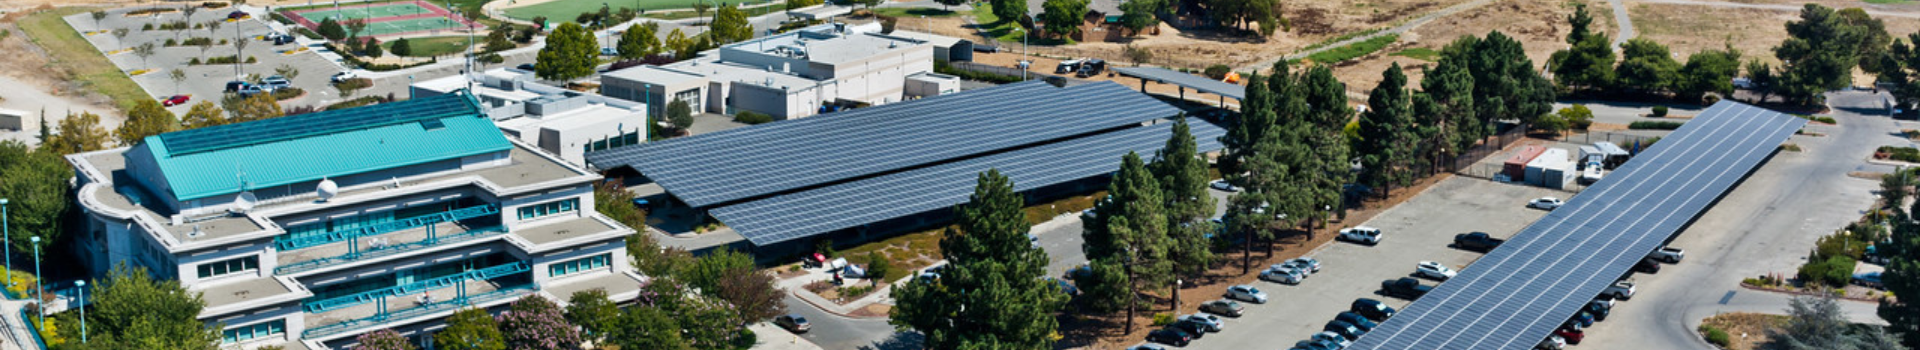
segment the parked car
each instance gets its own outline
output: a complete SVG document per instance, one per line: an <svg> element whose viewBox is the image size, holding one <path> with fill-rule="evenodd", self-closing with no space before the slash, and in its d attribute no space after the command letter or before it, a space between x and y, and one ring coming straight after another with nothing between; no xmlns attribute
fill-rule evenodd
<svg viewBox="0 0 1920 350"><path fill-rule="evenodd" d="M1276 266L1264 271L1259 275L1260 279L1272 282L1291 285L1296 285L1302 282L1307 275L1297 270Z"/></svg>
<svg viewBox="0 0 1920 350"><path fill-rule="evenodd" d="M1576 345L1579 344L1584 337L1584 331L1576 329L1561 328L1555 331L1553 335L1560 337L1567 343Z"/></svg>
<svg viewBox="0 0 1920 350"><path fill-rule="evenodd" d="M291 87L292 83L287 79L281 76L276 75L265 78L261 81L261 85L269 92L275 90Z"/></svg>
<svg viewBox="0 0 1920 350"><path fill-rule="evenodd" d="M1132 347L1126 349L1128 350L1167 350L1163 347L1150 344L1143 344Z"/></svg>
<svg viewBox="0 0 1920 350"><path fill-rule="evenodd" d="M1350 311L1343 311L1336 315L1335 320L1338 320L1352 324L1364 331L1370 331L1375 328L1379 324L1361 315Z"/></svg>
<svg viewBox="0 0 1920 350"><path fill-rule="evenodd" d="M1561 200L1555 197L1541 197L1533 200L1528 203L1528 207L1537 209L1552 210L1560 207L1563 203Z"/></svg>
<svg viewBox="0 0 1920 350"><path fill-rule="evenodd" d="M163 106L168 107L184 104L190 100L190 95L174 95L162 100L161 103Z"/></svg>
<svg viewBox="0 0 1920 350"><path fill-rule="evenodd" d="M1607 298L1623 300L1630 299L1634 294L1636 290L1634 282L1626 281L1618 281L1604 290L1600 295Z"/></svg>
<svg viewBox="0 0 1920 350"><path fill-rule="evenodd" d="M334 83L340 83L345 82L349 80L357 78L357 74L350 70L346 71L343 71L335 74L330 77L330 81Z"/></svg>
<svg viewBox="0 0 1920 350"><path fill-rule="evenodd" d="M1323 329L1326 332L1334 333L1348 340L1354 340L1366 333L1350 323L1336 320L1328 322Z"/></svg>
<svg viewBox="0 0 1920 350"><path fill-rule="evenodd" d="M1202 314L1188 314L1177 319L1182 322L1193 322L1204 326L1203 330L1216 333L1224 330L1224 324L1218 316Z"/></svg>
<svg viewBox="0 0 1920 350"><path fill-rule="evenodd" d="M1382 293L1387 296L1411 300L1421 297L1432 290L1432 286L1421 285L1417 279L1404 277L1394 280L1387 280L1382 282Z"/></svg>
<svg viewBox="0 0 1920 350"><path fill-rule="evenodd" d="M1652 274L1657 274L1661 269L1660 263L1650 258L1643 258L1634 266L1633 271L1638 272Z"/></svg>
<svg viewBox="0 0 1920 350"><path fill-rule="evenodd" d="M1308 257L1301 257L1288 260L1285 264L1305 267L1309 274L1319 272L1321 269L1321 263L1316 259Z"/></svg>
<svg viewBox="0 0 1920 350"><path fill-rule="evenodd" d="M1855 284L1871 288L1880 289L1884 289L1884 285L1882 279L1883 272L1867 272L1865 273L1856 274L1852 276L1852 283Z"/></svg>
<svg viewBox="0 0 1920 350"><path fill-rule="evenodd" d="M1598 321L1605 321L1608 315L1610 315L1611 301L1596 300L1591 303L1589 303L1582 311L1590 314Z"/></svg>
<svg viewBox="0 0 1920 350"><path fill-rule="evenodd" d="M1239 317L1243 315L1245 307L1234 301L1222 299L1208 302L1201 305L1199 310L1203 312L1230 317Z"/></svg>
<svg viewBox="0 0 1920 350"><path fill-rule="evenodd" d="M1148 341L1184 347L1196 338L1191 333L1174 327L1168 327L1150 332L1147 338Z"/></svg>
<svg viewBox="0 0 1920 350"><path fill-rule="evenodd" d="M773 320L775 324L792 332L797 333L807 333L810 329L810 322L804 317L796 314L780 315Z"/></svg>
<svg viewBox="0 0 1920 350"><path fill-rule="evenodd" d="M224 91L229 92L237 92L252 84L242 81L230 81L225 84Z"/></svg>
<svg viewBox="0 0 1920 350"><path fill-rule="evenodd" d="M1352 345L1352 340L1337 332L1324 331L1314 334L1310 339L1310 341L1330 344L1335 349L1343 349ZM1359 332L1364 334L1364 331Z"/></svg>
<svg viewBox="0 0 1920 350"><path fill-rule="evenodd" d="M1260 304L1266 303L1268 299L1267 294L1250 285L1237 285L1229 287L1224 296L1228 298Z"/></svg>
<svg viewBox="0 0 1920 350"><path fill-rule="evenodd" d="M1236 192L1240 191L1240 188L1229 183L1224 180L1215 180L1209 184L1210 187L1217 190L1228 192Z"/></svg>
<svg viewBox="0 0 1920 350"><path fill-rule="evenodd" d="M1484 252L1489 252L1497 247L1504 242L1504 240L1491 237L1488 233L1482 232L1469 232L1471 233L1457 234L1454 238L1453 243L1456 248L1473 251Z"/></svg>
<svg viewBox="0 0 1920 350"><path fill-rule="evenodd" d="M237 10L229 13L227 17L229 19L243 19L250 18L250 14L246 12Z"/></svg>
<svg viewBox="0 0 1920 350"><path fill-rule="evenodd" d="M235 92L242 97L252 97L252 96L264 93L270 93L272 90L256 85L246 85Z"/></svg>
<svg viewBox="0 0 1920 350"><path fill-rule="evenodd" d="M1583 311L1577 313L1568 320L1573 323L1577 323L1582 328L1591 327L1595 321L1595 318L1590 314Z"/></svg>
<svg viewBox="0 0 1920 350"><path fill-rule="evenodd" d="M1197 340L1203 338L1207 332L1207 326L1198 323L1185 321L1176 321L1173 323L1168 325L1167 328L1172 328L1181 330L1190 334L1192 339Z"/></svg>
<svg viewBox="0 0 1920 350"><path fill-rule="evenodd" d="M1382 231L1376 228L1365 226L1360 226L1342 229L1337 237L1340 240L1371 245L1378 244L1382 237Z"/></svg>
<svg viewBox="0 0 1920 350"><path fill-rule="evenodd" d="M600 54L603 56L618 56L619 54L618 49L611 47L604 47L600 49Z"/></svg>
<svg viewBox="0 0 1920 350"><path fill-rule="evenodd" d="M1088 59L1082 62L1076 72L1076 77L1089 77L1097 75L1103 72L1106 67L1106 63L1103 59Z"/></svg>
<svg viewBox="0 0 1920 350"><path fill-rule="evenodd" d="M1678 248L1662 247L1661 248L1649 254L1648 259L1655 260L1672 264L1680 262L1684 257L1684 250Z"/></svg>
<svg viewBox="0 0 1920 350"><path fill-rule="evenodd" d="M515 69L526 71L535 71L535 64L531 63L525 63L527 64L522 64L515 66Z"/></svg>
<svg viewBox="0 0 1920 350"><path fill-rule="evenodd" d="M1091 276L1092 272L1089 265L1080 265L1068 270L1063 277L1068 280L1075 280L1089 276Z"/></svg>
<svg viewBox="0 0 1920 350"><path fill-rule="evenodd" d="M1550 336L1534 348L1538 350L1563 350L1566 343L1564 339L1558 336Z"/></svg>
<svg viewBox="0 0 1920 350"><path fill-rule="evenodd" d="M1353 302L1349 310L1376 322L1384 321L1395 314L1396 310L1377 300L1366 298L1360 298Z"/></svg>
<svg viewBox="0 0 1920 350"><path fill-rule="evenodd" d="M296 42L294 37L290 35L278 33L273 33L265 36L263 40L271 42L274 45L282 45Z"/></svg>
<svg viewBox="0 0 1920 350"><path fill-rule="evenodd" d="M1322 340L1303 340L1296 343L1293 348L1288 349L1290 350L1341 350L1339 343Z"/></svg>
<svg viewBox="0 0 1920 350"><path fill-rule="evenodd" d="M1423 261L1418 263L1415 273L1415 275L1419 277L1432 279L1440 281L1445 281L1455 276L1457 272L1441 263L1432 261Z"/></svg>
<svg viewBox="0 0 1920 350"><path fill-rule="evenodd" d="M1081 63L1084 61L1077 59L1072 59L1070 60L1066 60L1060 61L1056 68L1055 74L1061 74L1072 73L1080 69Z"/></svg>

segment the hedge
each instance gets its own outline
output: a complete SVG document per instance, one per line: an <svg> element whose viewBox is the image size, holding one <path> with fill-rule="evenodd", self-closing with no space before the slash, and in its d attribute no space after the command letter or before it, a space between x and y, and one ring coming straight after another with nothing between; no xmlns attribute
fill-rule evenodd
<svg viewBox="0 0 1920 350"><path fill-rule="evenodd" d="M749 111L740 111L735 116L735 121L744 124L754 125L766 123L774 121L774 119L769 115L761 113Z"/></svg>
<svg viewBox="0 0 1920 350"><path fill-rule="evenodd" d="M1680 122L1664 121L1635 121L1628 125L1629 129L1640 130L1672 130L1677 129L1685 123Z"/></svg>
<svg viewBox="0 0 1920 350"><path fill-rule="evenodd" d="M1920 150L1912 147L1881 146L1877 150L1877 152L1890 154L1889 159L1906 162L1920 162Z"/></svg>
<svg viewBox="0 0 1920 350"><path fill-rule="evenodd" d="M1020 77L967 70L958 69L949 65L945 62L935 61L935 72L937 73L957 76L964 79L989 82L999 84L1007 84L1023 81Z"/></svg>

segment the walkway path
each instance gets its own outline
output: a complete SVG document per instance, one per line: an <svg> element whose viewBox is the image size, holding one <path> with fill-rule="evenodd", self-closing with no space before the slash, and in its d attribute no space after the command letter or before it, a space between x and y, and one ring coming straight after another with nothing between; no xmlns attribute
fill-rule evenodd
<svg viewBox="0 0 1920 350"><path fill-rule="evenodd" d="M1616 27L1619 28L1612 45L1617 50L1623 46L1626 41L1637 36L1627 9L1623 0L1609 0L1616 23Z"/></svg>
<svg viewBox="0 0 1920 350"><path fill-rule="evenodd" d="M1275 63L1281 60L1293 60L1303 58L1313 54L1332 49L1349 45L1385 35L1394 34L1401 34L1439 18L1482 6L1494 2L1494 0L1476 0L1455 5L1419 17L1394 27L1369 34L1340 41L1314 49L1298 52L1281 57L1259 61L1240 68L1235 71L1259 71L1270 67Z"/></svg>

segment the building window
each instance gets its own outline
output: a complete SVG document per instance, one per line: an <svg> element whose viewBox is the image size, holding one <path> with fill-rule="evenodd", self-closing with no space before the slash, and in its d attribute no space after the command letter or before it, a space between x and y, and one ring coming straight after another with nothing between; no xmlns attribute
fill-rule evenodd
<svg viewBox="0 0 1920 350"><path fill-rule="evenodd" d="M258 256L248 256L245 257L202 264L198 266L198 274L199 278L206 278L253 271L258 268L257 264L258 260Z"/></svg>
<svg viewBox="0 0 1920 350"><path fill-rule="evenodd" d="M640 135L640 130L619 135L607 137L602 139L589 142L583 146L585 151L590 152L638 144L641 140Z"/></svg>
<svg viewBox="0 0 1920 350"><path fill-rule="evenodd" d="M601 268L608 266L610 259L610 254L602 254L563 262L555 263L549 266L549 277L558 277Z"/></svg>
<svg viewBox="0 0 1920 350"><path fill-rule="evenodd" d="M525 206L518 209L518 218L522 220L544 217L552 215L572 212L577 210L578 203L578 199L569 199L564 200Z"/></svg>
<svg viewBox="0 0 1920 350"><path fill-rule="evenodd" d="M223 343L229 344L281 335L285 333L285 327L284 320L275 320L271 321L228 329L223 331Z"/></svg>

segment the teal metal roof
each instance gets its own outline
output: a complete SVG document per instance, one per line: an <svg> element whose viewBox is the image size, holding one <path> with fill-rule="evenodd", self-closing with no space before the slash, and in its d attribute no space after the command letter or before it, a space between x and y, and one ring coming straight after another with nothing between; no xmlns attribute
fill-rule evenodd
<svg viewBox="0 0 1920 350"><path fill-rule="evenodd" d="M249 188L262 188L508 150L511 145L470 96L462 92L364 107L307 114L162 134L144 139L176 199L181 201L239 192L243 180Z"/></svg>

